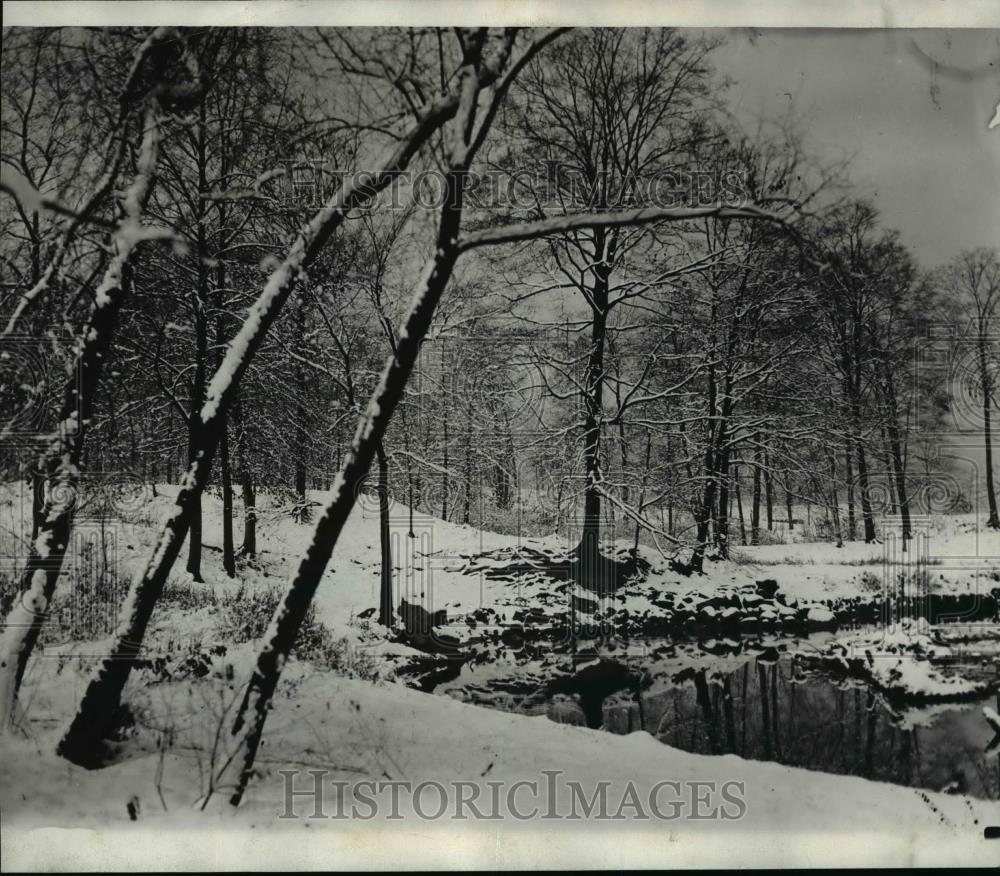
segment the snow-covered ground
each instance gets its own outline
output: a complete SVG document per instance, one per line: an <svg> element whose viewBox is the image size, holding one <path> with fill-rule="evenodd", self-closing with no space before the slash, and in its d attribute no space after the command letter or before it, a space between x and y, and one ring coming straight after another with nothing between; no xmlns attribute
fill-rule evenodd
<svg viewBox="0 0 1000 876"><path fill-rule="evenodd" d="M997 863L996 853L982 839L982 825L997 821L997 804L980 801L724 757L695 756L666 747L644 732L615 736L532 718L485 710L399 688L304 673L294 693L281 698L270 722L266 775L255 782L246 804L233 815L220 797L204 812L191 807L202 785L195 753L171 752L162 761L155 752L91 774L54 759L50 733L6 744L3 763L4 858L13 869L33 861L20 839L24 826L72 825L83 829L82 841L95 841L94 829L130 827L128 802L138 799L139 825L155 832L167 827L214 828L227 833L226 846L249 845L236 860L256 866L268 859L246 860L261 828L309 833L323 849L338 855L325 866L400 864L412 853L411 864L542 865L557 848L585 866L618 866L635 862L721 864L742 860L794 863ZM284 806L282 784L275 771L304 762L314 767L333 765L341 779L392 777L417 783L424 779L514 782L540 778L540 770L560 770L587 786L610 780L613 791L632 781L644 800L659 780L745 782L746 816L734 821L630 821L609 826L620 842L596 841L594 824L552 822L544 827L546 850L539 850L537 826L464 822L356 823L276 819ZM213 837L195 847L175 849L162 863L204 861L216 853ZM116 849L109 860L121 863L140 849ZM317 863L317 856L303 848L301 861ZM156 788L156 769L161 768L162 803Z"/></svg>
<svg viewBox="0 0 1000 876"><path fill-rule="evenodd" d="M347 640L342 670L362 677L352 679L293 658L286 670L247 798L238 811L229 811L222 788L208 797L210 774L225 758L229 719L256 643L228 644L224 653L204 655L218 641L216 600L223 595L283 586L312 529L275 509L261 512L258 562L240 565L236 582L224 577L216 550L204 553L205 584L194 585L178 567L167 591L201 593L205 600L169 598L157 611L147 645L151 654L200 657L208 674L168 679L151 668L134 674L127 693L136 724L125 733L117 762L92 773L70 766L52 753L103 642L49 644L30 666L22 692L25 715L20 732L0 742L0 839L5 867L71 866L73 842L103 856L103 867L148 864L148 845L167 824L179 831L157 866L210 865L213 860L256 869L298 863L315 866L542 866L552 860L584 866L764 864L999 863L1000 851L982 837L985 824L1000 824L1000 803L721 756L701 756L668 747L642 731L619 736L491 710L419 693L392 681L391 664L415 653L408 645L388 642L364 614L378 604L378 528L374 502L355 509L317 595L317 618ZM404 809L403 822L277 819L285 802L281 769L329 768L334 778L487 783L542 779L541 770L560 770L588 788L609 780L612 797L630 782L644 800L658 782L744 782L746 815L734 820L642 820L626 809L627 822L598 830L590 821L427 821ZM519 587L468 570L469 558L522 545L560 552L559 538L517 539L417 516L411 540L406 509L395 508L392 528L397 560L396 596L459 616L487 606L503 614L534 603L542 581ZM663 558L646 555L653 568L643 587L681 594L748 590L764 577L802 601L872 594L863 572L881 574L880 546L793 544L741 549L734 561L713 561L697 579L673 572ZM1000 537L979 531L968 517L938 521L928 555L942 557L940 588L961 592L1000 563ZM147 494L112 525L119 578L135 574L145 561L174 488L160 486L157 499ZM0 524L7 534L21 526L19 501L9 488L0 499ZM220 503L206 498L205 544L221 545Z"/></svg>
<svg viewBox="0 0 1000 876"><path fill-rule="evenodd" d="M821 599L873 594L880 591L887 574L896 575L905 570L926 569L930 589L935 592L950 593L988 592L992 587L1000 587L1000 531L986 529L976 515L964 514L921 519L914 523L914 538L903 552L898 525L883 523L883 542L871 545L858 541L843 544L807 542L733 547L733 557L759 576L773 577L781 583L782 589L800 598Z"/></svg>

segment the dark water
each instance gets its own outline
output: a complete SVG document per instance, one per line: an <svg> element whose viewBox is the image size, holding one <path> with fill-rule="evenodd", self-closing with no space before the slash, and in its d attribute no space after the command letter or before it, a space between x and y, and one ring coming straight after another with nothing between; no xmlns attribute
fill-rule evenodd
<svg viewBox="0 0 1000 876"><path fill-rule="evenodd" d="M689 683L643 697L643 728L664 742L687 751L709 754L733 753L748 758L938 790L950 785L961 792L988 799L1000 799L1000 758L983 754L994 734L982 714L982 705L996 705L995 698L959 705L936 714L925 726L906 726L903 715L891 708L868 686L841 684L816 674L805 674L786 659L775 663L752 662L712 683L700 672ZM606 705L605 727L620 734L638 728L638 704L619 702Z"/></svg>
<svg viewBox="0 0 1000 876"><path fill-rule="evenodd" d="M986 799L1000 799L1000 757L983 753L995 735L981 712L985 704L1000 709L996 696L909 713L893 708L880 694L861 682L833 678L784 656L764 659L747 656L722 672L675 668L657 675L654 664L642 668L657 677L652 686L642 690L611 672L576 685L495 677L484 684L452 686L447 693L485 705L508 710L548 715L552 720L597 727L622 735L642 728L666 744L698 754L725 754L940 791L949 789Z"/></svg>

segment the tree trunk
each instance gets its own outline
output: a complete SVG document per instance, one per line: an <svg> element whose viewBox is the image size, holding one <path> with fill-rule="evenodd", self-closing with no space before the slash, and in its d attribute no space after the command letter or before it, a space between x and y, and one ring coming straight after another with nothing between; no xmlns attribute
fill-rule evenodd
<svg viewBox="0 0 1000 876"><path fill-rule="evenodd" d="M441 497L441 517L444 521L448 519L448 501L449 479L448 471L449 459L448 415L446 411L443 420L443 479Z"/></svg>
<svg viewBox="0 0 1000 876"><path fill-rule="evenodd" d="M727 393L722 403L717 442L718 446L716 471L718 479L718 507L715 536L722 557L729 558L729 507L730 503L729 474L731 457L728 428L730 408L730 401Z"/></svg>
<svg viewBox="0 0 1000 876"><path fill-rule="evenodd" d="M774 527L774 503L772 477L769 454L765 451L763 456L764 470L763 474L764 478L766 516L767 531L773 531Z"/></svg>
<svg viewBox="0 0 1000 876"><path fill-rule="evenodd" d="M194 217L196 228L196 258L197 280L193 301L194 310L195 368L190 397L190 411L188 417L188 467L194 462L200 443L200 412L206 396L206 377L208 350L208 312L210 287L208 262L209 256L207 236L207 202L199 199L195 202ZM202 536L202 499L199 491L192 505L187 570L195 581L201 582ZM205 106L203 101L198 108L200 121L197 130L198 191L208 191L205 122Z"/></svg>
<svg viewBox="0 0 1000 876"><path fill-rule="evenodd" d="M238 396L233 406L233 422L239 437L237 444L238 452L237 456L238 474L240 478L243 508L243 537L240 552L243 556L255 557L257 552L256 537L256 493L252 467L250 461L250 449L248 445L247 431L244 419L244 407Z"/></svg>
<svg viewBox="0 0 1000 876"><path fill-rule="evenodd" d="M985 473L988 508L987 528L1000 529L1000 514L998 514L998 504L993 472L993 454L991 412L993 392L993 379L989 368L988 339L985 329L985 321L981 319L978 337L978 346L980 374L983 397L983 422L985 446Z"/></svg>
<svg viewBox="0 0 1000 876"><path fill-rule="evenodd" d="M744 546L748 546L748 540L742 500L740 484L739 467L734 467L734 487L737 505L741 536L741 541Z"/></svg>
<svg viewBox="0 0 1000 876"><path fill-rule="evenodd" d="M901 517L903 551L907 551L907 543L912 537L911 520L905 473L905 466L902 447L903 443L897 417L897 408L894 381L891 369L887 368L886 372L888 395L888 419L887 428L895 485L896 501Z"/></svg>
<svg viewBox="0 0 1000 876"><path fill-rule="evenodd" d="M446 394L442 391L442 432L443 460L442 465L441 516L442 520L448 520L449 466L449 423L450 409L449 400ZM445 345L441 343L440 372L442 376L448 373L445 352ZM454 380L454 372L451 376ZM445 384L441 384L443 389Z"/></svg>
<svg viewBox="0 0 1000 876"><path fill-rule="evenodd" d="M295 373L296 392L295 411L295 459L294 488L300 505L299 520L304 523L310 519L306 504L307 470L306 462L307 448L307 434L304 421L306 416L305 399L306 390L304 369L300 361L296 360ZM305 342L305 306L303 297L296 312L296 325L300 346Z"/></svg>
<svg viewBox="0 0 1000 876"><path fill-rule="evenodd" d="M379 622L383 627L391 628L394 620L393 599L393 564L389 515L389 482L388 461L383 442L379 440L375 449L378 466L378 486L380 549L380 599Z"/></svg>
<svg viewBox="0 0 1000 876"><path fill-rule="evenodd" d="M406 466L407 496L408 510L408 538L415 539L414 525L414 490L412 458L410 451L410 439L411 431L408 427L407 420L407 408L405 402L401 411L402 423L402 431L404 443ZM340 467L343 468L343 460Z"/></svg>
<svg viewBox="0 0 1000 876"><path fill-rule="evenodd" d="M32 531L31 540L34 541L37 537L44 517L45 495L45 476L39 467L39 462L37 458L33 460L30 476L30 484L32 492Z"/></svg>
<svg viewBox="0 0 1000 876"><path fill-rule="evenodd" d="M866 544L876 542L876 530L871 505L866 456L862 440L858 435L857 442L858 474L858 479L861 497L861 503L865 537Z"/></svg>
<svg viewBox="0 0 1000 876"><path fill-rule="evenodd" d="M204 489L219 438L218 420L233 401L246 370L292 292L301 271L307 269L345 219L350 210L390 184L394 172L405 168L415 151L450 118L455 104L439 100L401 142L376 174L367 176L364 188L345 181L337 192L337 208L325 207L303 225L281 264L271 273L213 379L211 403L202 408L204 442L196 461L190 466L176 498L174 508L161 528L157 545L140 579L134 580L125 601L128 611L118 630L110 653L100 662L84 694L74 719L58 745L58 754L77 764L91 764L99 757L98 746L116 710L163 586L179 553L190 524L194 497ZM458 228L457 222L439 242L442 252L453 250ZM428 297L416 301L416 311L423 316ZM464 91L455 97L461 106L467 96ZM426 283L437 282L437 271L433 271ZM426 324L420 329L420 339L426 332ZM369 454L362 478L372 458ZM432 296L431 312L437 301Z"/></svg>
<svg viewBox="0 0 1000 876"><path fill-rule="evenodd" d="M233 527L233 493L230 466L228 439L228 424L224 418L220 440L220 468L222 492L223 568L228 577L235 578L235 557Z"/></svg>
<svg viewBox="0 0 1000 876"><path fill-rule="evenodd" d="M244 510L244 527L241 554L252 558L256 556L257 549L256 540L256 522L255 491L252 475L249 470L245 469L243 474L242 495Z"/></svg>
<svg viewBox="0 0 1000 876"><path fill-rule="evenodd" d="M638 516L641 518L643 514L645 505L646 488L650 466L652 438L651 433L647 427L647 437L644 466L640 482L638 502ZM636 560L638 560L640 529L640 523L636 521L634 538L633 555Z"/></svg>
<svg viewBox="0 0 1000 876"><path fill-rule="evenodd" d="M580 542L577 549L578 573L579 580L591 584L605 584L601 577L600 530L601 439L603 412L604 369L609 271L605 259L606 234L601 228L595 232L595 258L601 261L593 269L594 279L591 290L591 342L584 382L584 417L583 444L585 471L583 523Z"/></svg>
<svg viewBox="0 0 1000 876"><path fill-rule="evenodd" d="M853 370L854 378L850 389L853 437L857 460L858 484L860 491L860 496L864 529L865 543L873 543L876 539L876 531L871 506L866 451L862 432L860 355L854 355L855 366Z"/></svg>
<svg viewBox="0 0 1000 876"><path fill-rule="evenodd" d="M17 694L30 657L48 613L69 542L79 475L79 463L86 429L92 415L102 368L110 356L119 312L131 281L129 262L137 241L134 235L120 234L126 223L138 223L147 199L158 155L159 131L155 110L151 105L146 112L137 172L125 198L126 215L112 239L112 252L81 338L69 380L64 387L59 422L36 466L50 485L38 524L38 535L29 546L29 554L19 581L20 595L6 617L0 642L0 733L7 733L14 715Z"/></svg>
<svg viewBox="0 0 1000 876"><path fill-rule="evenodd" d="M228 578L234 578L236 572L233 526L233 493L229 444L229 418L225 414L222 419L220 442L220 473L222 493L222 534L223 568ZM223 317L226 276L225 263L220 260L217 265L216 274L216 306L217 310L215 343L218 350L224 349L225 337ZM221 351L215 363L216 369L221 364Z"/></svg>
<svg viewBox="0 0 1000 876"><path fill-rule="evenodd" d="M883 423L882 428L882 460L885 471L888 475L887 479L888 493L888 504L887 513L894 515L898 513L899 505L897 494L894 463L892 457L891 442L887 424ZM887 416L895 416L894 404L888 404Z"/></svg>
<svg viewBox="0 0 1000 876"><path fill-rule="evenodd" d="M787 476L786 474L785 487L785 495L788 529L790 533L794 530L793 503L792 496L787 480Z"/></svg>
<svg viewBox="0 0 1000 876"><path fill-rule="evenodd" d="M845 463L845 473L848 517L847 522L847 540L852 541L856 540L855 484L851 444L849 441L844 449Z"/></svg>
<svg viewBox="0 0 1000 876"><path fill-rule="evenodd" d="M202 536L202 498L200 492L191 499L190 514L189 549L187 564L187 570L197 582L203 581L201 574ZM197 423L197 409L189 419L188 428L188 467L195 463L199 440Z"/></svg>
<svg viewBox="0 0 1000 876"><path fill-rule="evenodd" d="M755 451L755 461L753 475L753 485L751 519L751 544L755 545L759 545L761 497L761 473L762 457L759 445L759 435L757 439L758 446Z"/></svg>
<svg viewBox="0 0 1000 876"><path fill-rule="evenodd" d="M294 644L317 587L355 501L355 486L366 477L371 461L405 389L433 315L459 255L457 244L468 150L460 145L471 137L474 108L478 89L478 58L485 35L485 28L469 35L460 79L463 102L454 126L462 135L457 136L452 166L446 176L444 201L435 249L405 321L394 356L387 365L360 422L331 501L318 521L313 540L270 626L253 675L233 725L233 735L238 737L243 753L236 787L229 800L237 806L251 777L266 718L283 665Z"/></svg>
<svg viewBox="0 0 1000 876"><path fill-rule="evenodd" d="M707 384L707 408L706 415L707 429L704 462L704 472L705 482L701 502L697 509L697 518L696 541L690 562L691 570L700 574L703 570L704 553L707 547L710 521L714 513L714 506L716 499L716 476L715 469L717 427L715 421L717 401L717 388L714 364L711 360L708 367ZM712 319L714 325L715 309L713 304Z"/></svg>
<svg viewBox="0 0 1000 876"><path fill-rule="evenodd" d="M464 456L463 501L462 522L467 526L470 522L470 517L472 494L472 422L473 406L472 393L468 392L466 403L466 422Z"/></svg>
<svg viewBox="0 0 1000 876"><path fill-rule="evenodd" d="M628 481L628 473L629 462L624 419L620 419L618 423L619 443L621 473L622 491L622 503L627 506L630 500L630 491Z"/></svg>
<svg viewBox="0 0 1000 876"><path fill-rule="evenodd" d="M832 501L831 510L837 544L838 548L843 545L843 537L839 509L839 501L837 489L836 454L832 451L829 456Z"/></svg>

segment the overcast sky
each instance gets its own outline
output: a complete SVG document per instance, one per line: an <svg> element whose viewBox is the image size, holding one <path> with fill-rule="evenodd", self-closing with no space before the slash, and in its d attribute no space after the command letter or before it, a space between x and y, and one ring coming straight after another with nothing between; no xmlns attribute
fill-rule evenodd
<svg viewBox="0 0 1000 876"><path fill-rule="evenodd" d="M941 263L961 249L979 245L1000 246L1000 126L987 129L1000 99L1000 30L835 31L767 30L729 32L728 45L714 56L718 70L734 79L729 101L744 119L780 116L792 103L805 120L811 146L821 155L854 156L851 175L862 194L873 199L888 226L898 228L904 240L927 268Z"/></svg>

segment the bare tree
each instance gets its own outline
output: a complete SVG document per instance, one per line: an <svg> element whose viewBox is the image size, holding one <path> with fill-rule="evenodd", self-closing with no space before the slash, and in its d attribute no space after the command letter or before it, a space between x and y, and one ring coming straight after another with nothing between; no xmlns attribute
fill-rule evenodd
<svg viewBox="0 0 1000 876"><path fill-rule="evenodd" d="M980 399L985 449L985 476L988 507L987 527L1000 530L996 487L994 477L992 412L997 403L997 318L1000 313L1000 261L995 250L981 248L963 253L947 268L944 281L960 295L962 309L968 313L973 323L978 383L977 389Z"/></svg>
<svg viewBox="0 0 1000 876"><path fill-rule="evenodd" d="M427 100L416 121L398 141L377 168L357 179L345 179L328 201L299 232L283 262L274 270L210 382L200 414L199 446L176 498L175 508L161 531L156 548L142 576L134 581L126 598L124 618L111 653L101 662L59 747L60 754L77 763L90 763L100 756L99 745L140 648L154 608L170 570L188 533L193 505L205 486L227 411L238 390L241 379L304 270L313 262L350 211L387 187L432 135L457 114L463 100L463 94L454 88ZM476 88L496 85L494 91L501 97L507 86L503 76L517 32L509 31L496 41L486 59L477 68ZM536 39L525 51L529 57L555 35L550 32Z"/></svg>
<svg viewBox="0 0 1000 876"><path fill-rule="evenodd" d="M131 90L148 56L154 65L153 85L137 103L144 104L141 139L134 176L121 200L122 215L111 237L111 258L96 292L90 316L77 341L73 371L66 384L58 424L37 464L50 484L35 540L21 577L24 592L6 620L0 656L0 724L5 729L9 727L20 682L52 599L70 538L78 481L80 456L87 427L93 411L102 368L110 350L119 311L131 281L130 261L138 245L149 232L142 228L143 213L151 191L159 153L161 101L170 93L167 89L157 92L156 85L162 85L169 57L177 43L171 29L157 29L146 39L139 51L125 90Z"/></svg>

